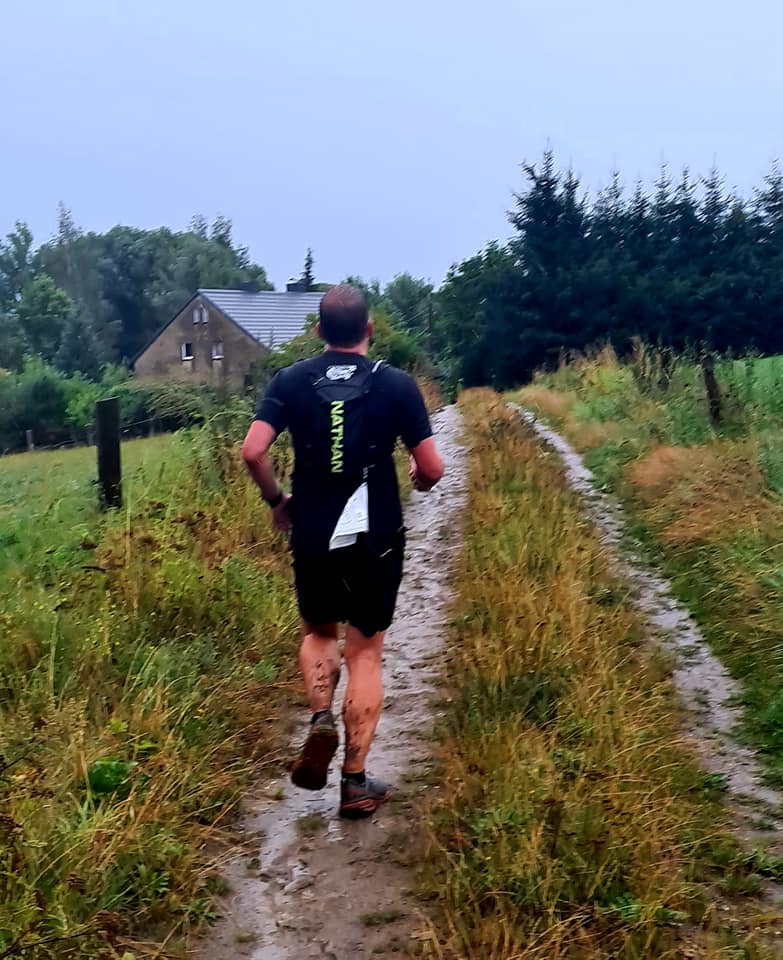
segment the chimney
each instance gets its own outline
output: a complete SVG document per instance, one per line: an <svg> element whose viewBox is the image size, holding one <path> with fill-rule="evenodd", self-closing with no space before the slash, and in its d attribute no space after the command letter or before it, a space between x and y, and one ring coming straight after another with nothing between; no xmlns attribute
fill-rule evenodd
<svg viewBox="0 0 783 960"><path fill-rule="evenodd" d="M250 293L256 293L260 292L258 285L255 281L249 281L238 284L237 289L243 292Z"/></svg>
<svg viewBox="0 0 783 960"><path fill-rule="evenodd" d="M305 287L304 283L301 279L295 278L290 278L286 285L286 292L305 292Z"/></svg>

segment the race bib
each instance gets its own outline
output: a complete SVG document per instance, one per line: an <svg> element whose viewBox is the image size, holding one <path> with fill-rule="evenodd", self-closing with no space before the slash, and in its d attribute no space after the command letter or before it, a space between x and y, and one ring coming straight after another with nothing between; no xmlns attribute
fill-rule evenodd
<svg viewBox="0 0 783 960"><path fill-rule="evenodd" d="M354 544L359 534L369 532L368 489L366 480L357 489L348 500L330 538L329 551L339 549Z"/></svg>

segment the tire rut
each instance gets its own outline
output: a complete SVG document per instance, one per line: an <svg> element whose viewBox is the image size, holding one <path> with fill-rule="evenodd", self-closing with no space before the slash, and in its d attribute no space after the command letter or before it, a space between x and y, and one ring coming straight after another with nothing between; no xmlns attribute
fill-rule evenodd
<svg viewBox="0 0 783 960"><path fill-rule="evenodd" d="M396 796L369 821L340 821L336 814L339 785L338 762L333 767L326 790L314 794L296 790L285 776L263 787L263 795L246 797L241 822L244 852L230 861L223 873L230 892L219 904L220 920L204 939L191 943L189 955L200 960L306 960L310 958L379 957L388 952L399 957L422 925L411 889L411 875L399 858L400 837L410 829L412 783L420 776L431 754L432 697L441 662L452 559L460 543L459 519L465 498L465 455L460 441L461 419L455 407L446 407L433 417L433 429L447 469L442 482L428 494L412 493L405 512L407 529L406 572L400 591L395 621L387 636L384 655L385 704L367 768L396 786ZM306 733L305 711L297 711L292 751L298 748ZM335 702L339 707L344 687L344 671Z"/></svg>

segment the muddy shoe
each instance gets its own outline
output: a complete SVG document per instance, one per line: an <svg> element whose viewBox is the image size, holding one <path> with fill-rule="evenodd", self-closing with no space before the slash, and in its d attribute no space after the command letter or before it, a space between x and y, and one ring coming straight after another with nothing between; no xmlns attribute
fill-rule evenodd
<svg viewBox="0 0 783 960"><path fill-rule="evenodd" d="M388 800L391 792L388 786L380 780L368 777L361 784L343 777L341 781L341 801L339 811L341 817L352 818L356 819L369 816L376 811L381 804Z"/></svg>
<svg viewBox="0 0 783 960"><path fill-rule="evenodd" d="M328 770L338 746L339 739L333 714L329 711L324 711L313 723L300 755L294 764L291 774L291 780L298 787L310 790L320 790L326 786Z"/></svg>

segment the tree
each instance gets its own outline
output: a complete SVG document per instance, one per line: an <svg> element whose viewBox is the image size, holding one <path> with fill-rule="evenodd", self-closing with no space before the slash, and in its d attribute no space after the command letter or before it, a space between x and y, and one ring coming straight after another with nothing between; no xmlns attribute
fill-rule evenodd
<svg viewBox="0 0 783 960"><path fill-rule="evenodd" d="M442 315L438 330L441 346L439 358L453 368L456 377L467 386L489 383L500 385L503 377L517 378L512 365L519 364L519 377L531 365L527 345L517 342L526 330L522 321L526 304L524 276L515 253L510 247L493 243L477 255L451 268L439 296L439 305Z"/></svg>
<svg viewBox="0 0 783 960"><path fill-rule="evenodd" d="M57 368L67 373L80 373L94 380L100 377L102 365L99 345L89 324L82 315L74 309L65 319L59 346L53 358L54 364Z"/></svg>
<svg viewBox="0 0 783 960"><path fill-rule="evenodd" d="M368 304L371 309L381 304L383 297L379 282L376 278L368 282L357 276L350 275L341 282L355 287L363 293Z"/></svg>
<svg viewBox="0 0 783 960"><path fill-rule="evenodd" d="M233 245L231 221L224 217L216 218L209 237L205 219L195 217L190 231L176 232L164 228L147 231L118 225L104 234L84 233L76 227L69 212L61 206L57 236L35 254L35 269L50 276L71 298L83 337L93 337L95 359L101 363L116 362L134 355L199 287L235 287L242 283L253 283L260 289L271 289L263 268L250 260L247 249Z"/></svg>
<svg viewBox="0 0 783 960"><path fill-rule="evenodd" d="M312 249L308 248L306 254L302 274L300 280L303 290L307 292L311 292L315 290L316 284L314 272L314 261Z"/></svg>
<svg viewBox="0 0 783 960"><path fill-rule="evenodd" d="M51 363L60 348L64 331L73 312L73 305L66 293L57 287L52 279L44 274L35 277L24 286L14 312L27 352Z"/></svg>
<svg viewBox="0 0 783 960"><path fill-rule="evenodd" d="M12 410L8 411L0 430L0 435L6 434L5 445L11 446L9 438L15 446L23 436L25 430L32 429L36 443L46 443L65 423L67 407L74 388L67 378L39 358L27 358L21 373L15 378Z"/></svg>
<svg viewBox="0 0 783 960"><path fill-rule="evenodd" d="M0 370L20 370L25 348L25 341L17 319L14 312L0 312Z"/></svg>
<svg viewBox="0 0 783 960"><path fill-rule="evenodd" d="M213 222L210 235L210 239L228 249L232 249L232 233L233 225L231 219L219 214Z"/></svg>
<svg viewBox="0 0 783 960"><path fill-rule="evenodd" d="M55 241L40 248L35 257L36 271L48 274L69 296L74 306L74 316L78 315L82 336L91 340L89 352L101 362L109 362L113 357L120 326L104 296L103 284L100 269L100 240L95 234L85 234L76 224L70 210L61 203L58 208L58 226Z"/></svg>
<svg viewBox="0 0 783 960"><path fill-rule="evenodd" d="M5 242L0 244L0 308L10 309L14 306L23 288L32 278L33 273L32 254L32 234L26 224L17 220L14 230L6 236Z"/></svg>
<svg viewBox="0 0 783 960"><path fill-rule="evenodd" d="M195 214L191 219L189 228L191 233L203 240L208 240L208 223L206 218L201 214Z"/></svg>
<svg viewBox="0 0 783 960"><path fill-rule="evenodd" d="M384 289L381 304L395 324L406 331L424 338L430 331L432 319L432 306L433 286L422 279L417 279L407 273L397 275Z"/></svg>
<svg viewBox="0 0 783 960"><path fill-rule="evenodd" d="M372 358L382 359L401 369L412 371L425 364L425 357L414 339L407 333L396 326L388 315L381 309L372 309L371 314L373 325L373 335L370 347L370 354ZM317 316L312 316L304 332L261 361L256 371L256 378L259 386L266 382L274 372L299 360L318 356L323 350L323 343L317 332Z"/></svg>
<svg viewBox="0 0 783 960"><path fill-rule="evenodd" d="M783 172L775 165L750 204L726 193L720 173L713 169L702 182L702 193L686 168L675 185L665 164L651 192L639 183L629 197L624 196L619 171L593 202L582 196L578 177L570 169L559 173L552 152L547 150L539 164L523 164L524 188L515 194L509 218L515 233L507 245L494 244L453 268L437 297L435 346L439 357L456 370L465 383L505 386L525 378L535 366L555 364L560 353L611 340L620 354L630 349L631 339L638 336L676 349L703 346L718 350L783 352L783 231Z"/></svg>

